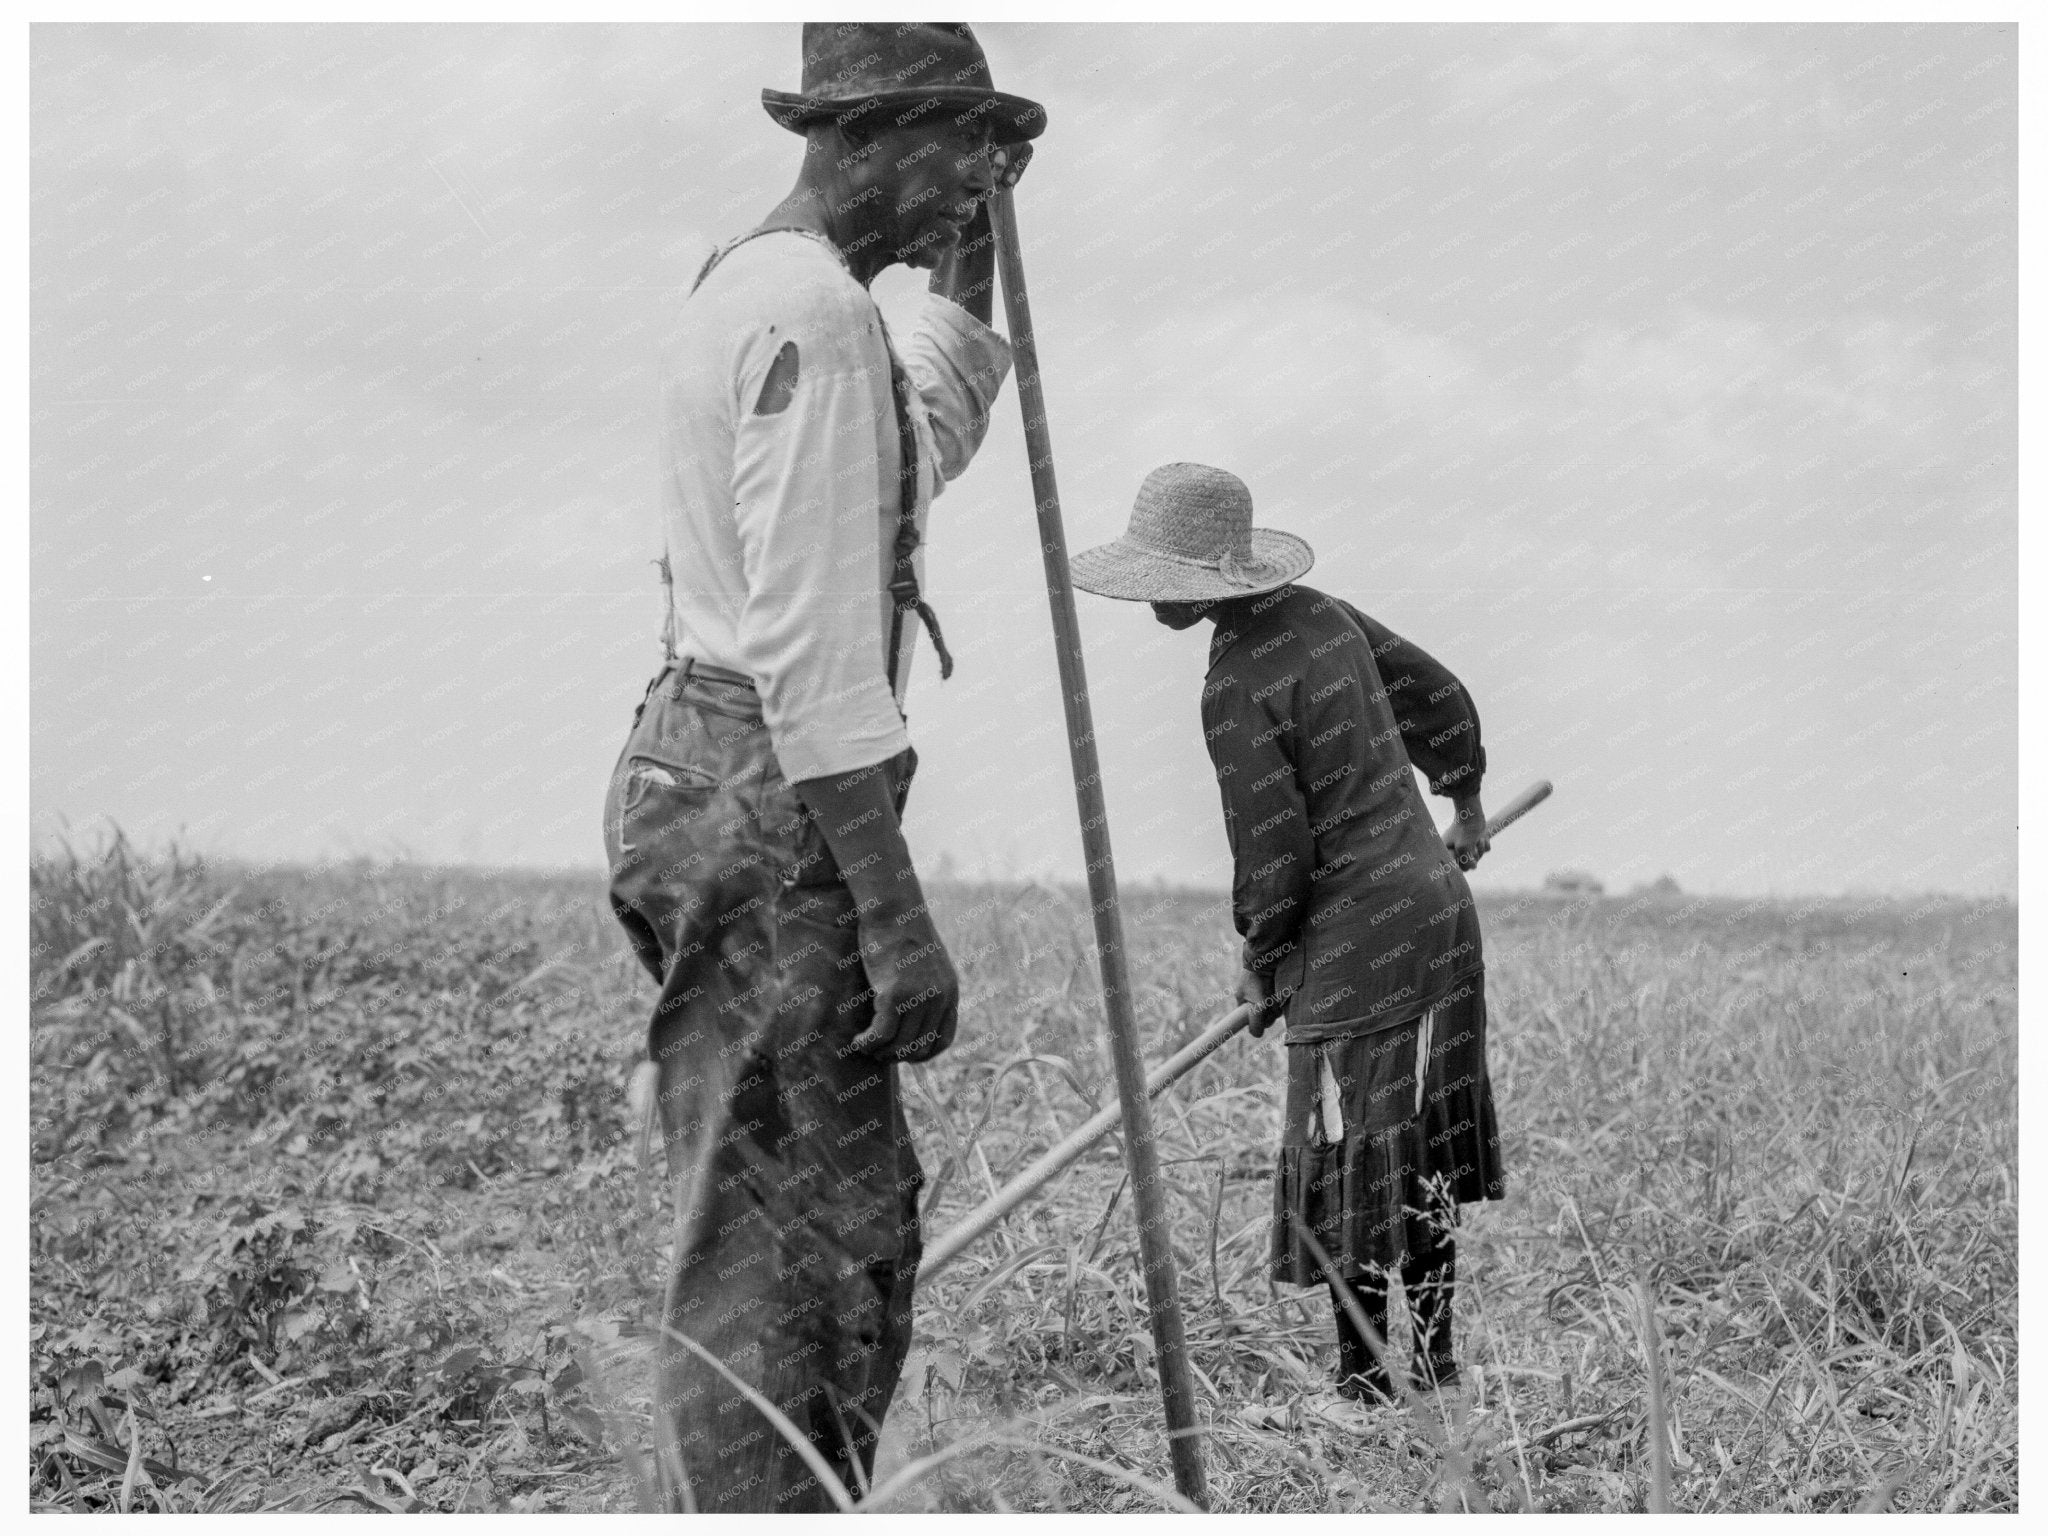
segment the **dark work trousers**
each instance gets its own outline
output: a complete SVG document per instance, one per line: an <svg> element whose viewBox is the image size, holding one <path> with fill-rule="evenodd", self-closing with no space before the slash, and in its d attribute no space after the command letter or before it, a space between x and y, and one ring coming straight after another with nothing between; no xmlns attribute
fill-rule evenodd
<svg viewBox="0 0 2048 1536"><path fill-rule="evenodd" d="M666 1500L706 1512L829 1511L832 1495L747 1395L681 1339L688 1338L791 1419L850 1491L866 1473L909 1346L922 1174L901 1106L896 1068L849 1049L872 1015L848 894L825 843L780 771L751 686L686 664L663 672L644 700L611 782L604 817L613 910L661 990L650 1029L665 1149L676 1196L676 1250L665 1301L656 1431ZM908 751L884 765L900 808L916 760Z"/></svg>

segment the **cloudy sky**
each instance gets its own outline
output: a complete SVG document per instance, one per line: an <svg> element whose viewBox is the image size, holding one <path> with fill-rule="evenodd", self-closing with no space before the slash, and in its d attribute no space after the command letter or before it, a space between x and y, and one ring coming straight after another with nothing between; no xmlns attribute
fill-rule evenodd
<svg viewBox="0 0 2048 1536"><path fill-rule="evenodd" d="M1173 458L1225 465L1251 484L1260 517L1315 544L1314 585L1342 594L1449 663L1479 700L1496 803L1539 776L1557 783L1553 804L1503 838L1475 883L1522 887L1559 868L1725 893L2016 889L2015 37L2012 27L989 26L980 29L999 83L1045 102L1051 125L1018 196L1068 530L1076 548L1116 534L1143 473ZM603 784L658 653L654 346L663 312L711 242L751 226L789 185L801 146L760 112L759 87L796 85L797 26L37 27L31 37L31 822L36 837L104 830L263 859L369 853L498 864L598 866ZM1011 391L979 461L937 507L928 584L960 663L948 684L922 656L910 710L923 764L908 821L919 855L963 874L1075 876L1081 863L1020 429ZM1222 884L1229 869L1196 710L1205 642L1085 595L1081 600L1119 866L1127 878ZM876 291L898 306L919 280L896 271Z"/></svg>

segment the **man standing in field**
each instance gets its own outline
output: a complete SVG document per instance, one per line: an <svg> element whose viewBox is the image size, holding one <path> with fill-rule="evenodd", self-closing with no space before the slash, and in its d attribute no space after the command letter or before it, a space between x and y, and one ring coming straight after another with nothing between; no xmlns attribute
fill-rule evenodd
<svg viewBox="0 0 2048 1536"><path fill-rule="evenodd" d="M806 140L797 185L757 228L713 253L684 305L663 364L664 523L670 596L665 666L650 685L612 779L604 816L613 908L660 990L639 1085L653 1077L679 1213L655 1416L665 1496L673 1507L706 1511L826 1511L835 1495L755 1401L772 1403L848 1490L864 1483L909 1342L922 1177L900 1104L896 1062L929 1060L953 1039L960 984L930 917L898 821L915 764L901 705L919 624L951 671L935 615L921 596L917 552L931 498L972 459L1011 357L990 322L994 259L986 197L1020 175L1045 116L1036 104L994 90L984 53L964 24L805 24L801 94L762 92L770 117ZM866 286L895 262L934 272L917 325L892 338Z"/></svg>

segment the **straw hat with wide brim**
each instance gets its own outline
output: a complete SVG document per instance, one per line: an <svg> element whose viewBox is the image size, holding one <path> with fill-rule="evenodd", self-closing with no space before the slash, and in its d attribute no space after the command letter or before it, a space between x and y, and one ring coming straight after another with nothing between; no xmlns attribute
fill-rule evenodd
<svg viewBox="0 0 2048 1536"><path fill-rule="evenodd" d="M1035 138L1043 131L1047 117L1041 104L994 89L988 59L965 23L823 23L803 24L801 91L762 90L763 107L779 125L799 134L818 122L836 119L882 126L948 107L961 116L988 116L996 143L1009 144Z"/></svg>
<svg viewBox="0 0 2048 1536"><path fill-rule="evenodd" d="M1172 463L1153 470L1140 486L1125 536L1072 556L1071 572L1074 585L1089 592L1118 599L1153 602L1209 602L1249 596L1277 589L1301 578L1314 564L1314 552L1303 539L1278 530L1253 528L1250 491L1237 476L1220 469L1194 463Z"/></svg>

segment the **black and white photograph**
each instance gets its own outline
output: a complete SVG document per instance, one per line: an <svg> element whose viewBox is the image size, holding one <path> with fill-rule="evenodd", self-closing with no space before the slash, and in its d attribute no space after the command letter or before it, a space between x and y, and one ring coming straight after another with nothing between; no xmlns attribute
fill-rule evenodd
<svg viewBox="0 0 2048 1536"><path fill-rule="evenodd" d="M29 1512L227 1514L2017 1513L2020 1508L2021 25L1876 8L1561 22L1432 9L884 23L759 10L534 19L424 8L415 19L37 21L26 25L25 986Z"/></svg>

